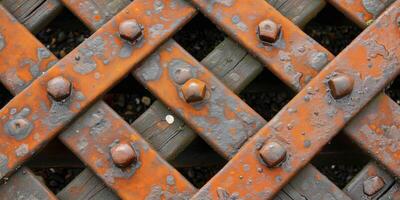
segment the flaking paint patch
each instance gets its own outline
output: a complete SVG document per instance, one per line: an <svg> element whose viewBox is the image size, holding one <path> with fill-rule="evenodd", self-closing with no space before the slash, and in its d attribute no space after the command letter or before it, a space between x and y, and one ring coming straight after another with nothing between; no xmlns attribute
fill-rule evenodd
<svg viewBox="0 0 400 200"><path fill-rule="evenodd" d="M196 68L189 64L181 60L177 59L174 59L168 63L168 69L169 75L175 82L175 83L179 84L182 82L181 78L177 76L178 69L179 70L189 70L192 77L197 77L197 75Z"/></svg>
<svg viewBox="0 0 400 200"><path fill-rule="evenodd" d="M206 11L209 13L211 13L213 10L214 5L216 4L220 4L225 6L230 7L234 4L234 0L209 0L207 6Z"/></svg>
<svg viewBox="0 0 400 200"><path fill-rule="evenodd" d="M142 64L140 68L139 68L134 72L136 76L138 76L143 82L157 80L159 79L161 75L163 70L161 66L160 65L160 56L157 54L153 54Z"/></svg>
<svg viewBox="0 0 400 200"><path fill-rule="evenodd" d="M88 117L85 118L84 122L85 126L89 128L89 133L94 136L97 136L103 133L111 127L111 122L106 119L105 115L105 111L102 109L98 109Z"/></svg>
<svg viewBox="0 0 400 200"><path fill-rule="evenodd" d="M159 0L155 0L153 4L154 8L154 12L157 13L163 12L162 11L164 7L164 3L163 2Z"/></svg>
<svg viewBox="0 0 400 200"><path fill-rule="evenodd" d="M243 22L241 20L239 15L234 15L231 20L233 24L235 24L239 30L240 30L244 32L248 32L248 26Z"/></svg>
<svg viewBox="0 0 400 200"><path fill-rule="evenodd" d="M173 186L172 189L166 189L164 190L160 185L156 185L151 187L151 191L149 193L145 198L145 200L155 200L168 199L185 200L189 200L191 196L191 193L184 191L186 192L178 192L176 186Z"/></svg>
<svg viewBox="0 0 400 200"><path fill-rule="evenodd" d="M28 145L26 144L21 144L15 151L16 156L18 157L22 157L28 154L29 152Z"/></svg>
<svg viewBox="0 0 400 200"><path fill-rule="evenodd" d="M5 41L4 37L0 32L0 51L4 48L6 44Z"/></svg>
<svg viewBox="0 0 400 200"><path fill-rule="evenodd" d="M373 15L374 18L377 18L384 9L393 2L395 1L393 0L362 0L362 4L367 11L368 12Z"/></svg>
<svg viewBox="0 0 400 200"><path fill-rule="evenodd" d="M19 77L17 73L17 68L15 67L13 67L9 69L3 74L0 74L1 77L2 75L2 80L6 80L7 85L5 86L9 86L12 87L12 90L17 92L22 91L25 87L26 83Z"/></svg>
<svg viewBox="0 0 400 200"><path fill-rule="evenodd" d="M320 71L327 65L328 61L328 54L324 52L316 52L311 55L310 60L311 67L315 69L316 71Z"/></svg>

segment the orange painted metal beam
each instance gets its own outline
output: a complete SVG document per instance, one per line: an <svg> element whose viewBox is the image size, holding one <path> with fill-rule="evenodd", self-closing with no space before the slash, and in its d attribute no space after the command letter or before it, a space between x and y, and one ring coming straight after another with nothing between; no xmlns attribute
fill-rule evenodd
<svg viewBox="0 0 400 200"><path fill-rule="evenodd" d="M351 118L355 115L386 85L397 76L400 71L400 64L398 60L400 53L398 38L400 34L398 22L400 2L396 2L390 8L356 39L333 61L325 68L290 102L263 128L244 145L236 156L214 177L197 193L194 199L216 199L224 191L230 194L234 194L238 197L253 199L270 199L294 176L296 172L307 164L317 152L337 134ZM241 12L244 2L239 1L221 1L211 3L205 0L192 0L206 15L211 17L226 29L232 28L231 23L223 20L230 15L224 15L220 21L215 13ZM264 1L252 1L250 4L259 8L263 7ZM274 167L266 167L269 160L282 162ZM333 94L340 97L333 98ZM347 96L344 91L350 92ZM254 15L259 15L255 11ZM271 156L268 152L273 152Z"/></svg>
<svg viewBox="0 0 400 200"><path fill-rule="evenodd" d="M156 47L167 39L196 13L194 9L183 1L172 7L166 7L148 16L145 11L155 9L149 1L138 0L132 3L73 51L33 82L6 105L1 111L0 127L3 131L0 135L0 140L4 141L0 147L0 152L5 161L0 171L0 177L4 177L21 164L51 139L80 112L92 103L127 74L142 60L154 51ZM133 45L121 39L118 35L118 24L127 19L135 19L144 26L144 36L140 41ZM46 87L49 80L58 76L63 76L72 83L72 94L63 101L56 101L47 94ZM10 53L23 47L18 43L7 42L10 38L3 37L1 49L10 48ZM0 23L10 25L17 23L14 18L3 12ZM0 60L7 63L7 55L0 50ZM6 27L2 31L3 36L5 31L12 31Z"/></svg>
<svg viewBox="0 0 400 200"><path fill-rule="evenodd" d="M365 28L385 10L390 4L394 2L394 0L378 0L380 1L368 0L328 0L328 2L334 6L360 27Z"/></svg>

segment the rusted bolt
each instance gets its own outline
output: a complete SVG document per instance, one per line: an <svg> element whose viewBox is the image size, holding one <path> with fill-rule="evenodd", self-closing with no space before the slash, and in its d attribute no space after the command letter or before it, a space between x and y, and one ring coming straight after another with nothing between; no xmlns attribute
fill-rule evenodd
<svg viewBox="0 0 400 200"><path fill-rule="evenodd" d="M286 150L283 146L276 142L267 142L259 151L259 153L264 162L266 163L268 167L274 167L276 166L283 161L286 157Z"/></svg>
<svg viewBox="0 0 400 200"><path fill-rule="evenodd" d="M281 25L275 23L274 21L268 19L263 21L258 25L258 35L261 41L268 43L272 43L276 41L278 38L281 31Z"/></svg>
<svg viewBox="0 0 400 200"><path fill-rule="evenodd" d="M136 20L132 19L128 20L126 20L119 24L119 31L120 37L133 43L137 41L143 34L142 31L142 27Z"/></svg>
<svg viewBox="0 0 400 200"><path fill-rule="evenodd" d="M331 91L332 96L336 99L341 98L351 93L352 89L353 91L354 82L353 78L347 75L341 74L330 79L328 82L329 87Z"/></svg>
<svg viewBox="0 0 400 200"><path fill-rule="evenodd" d="M381 177L375 176L371 177L370 177L363 182L363 189L365 194L369 196L371 196L375 194L381 190L384 186L385 184Z"/></svg>
<svg viewBox="0 0 400 200"><path fill-rule="evenodd" d="M71 92L71 82L63 77L62 76L58 76L48 81L47 86L47 91L48 93L54 100L59 101L63 100L69 96Z"/></svg>
<svg viewBox="0 0 400 200"><path fill-rule="evenodd" d="M206 85L203 81L193 78L185 82L185 83L182 87L182 93L186 101L186 102L191 103L203 100L205 96L206 92Z"/></svg>
<svg viewBox="0 0 400 200"><path fill-rule="evenodd" d="M132 146L128 143L119 143L111 148L111 156L113 161L117 166L122 167L127 167L134 162L136 162L137 158L136 152L135 151Z"/></svg>

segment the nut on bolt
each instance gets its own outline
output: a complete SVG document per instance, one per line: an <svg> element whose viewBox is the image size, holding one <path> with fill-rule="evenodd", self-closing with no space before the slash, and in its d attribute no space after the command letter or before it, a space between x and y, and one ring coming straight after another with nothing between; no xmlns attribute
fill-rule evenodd
<svg viewBox="0 0 400 200"><path fill-rule="evenodd" d="M276 142L269 142L265 144L264 145L259 151L259 153L264 162L266 163L268 167L274 167L281 163L286 157L286 153L287 153L286 149L280 144Z"/></svg>
<svg viewBox="0 0 400 200"><path fill-rule="evenodd" d="M206 85L203 81L193 78L192 78L185 82L181 89L186 102L191 103L200 101L204 99L205 98L206 90Z"/></svg>
<svg viewBox="0 0 400 200"><path fill-rule="evenodd" d="M122 167L127 167L137 160L137 155L135 151L132 146L128 143L123 142L125 143L120 143L116 145L111 148L111 156L113 161L117 166Z"/></svg>
<svg viewBox="0 0 400 200"><path fill-rule="evenodd" d="M268 43L274 43L278 38L281 31L281 25L277 24L273 21L269 19L267 19L259 23L257 33L258 31L258 36L261 41Z"/></svg>
<svg viewBox="0 0 400 200"><path fill-rule="evenodd" d="M375 176L371 177L370 177L363 182L363 189L365 194L369 196L371 196L375 194L381 190L384 186L385 184L381 177Z"/></svg>
<svg viewBox="0 0 400 200"><path fill-rule="evenodd" d="M71 82L63 77L62 76L58 76L52 79L47 82L47 91L50 96L55 100L57 101L61 101L70 96L71 92Z"/></svg>
<svg viewBox="0 0 400 200"><path fill-rule="evenodd" d="M135 20L133 19L128 19L130 20L126 20L119 24L119 31L120 37L132 43L136 42L143 34L142 30L142 26Z"/></svg>
<svg viewBox="0 0 400 200"><path fill-rule="evenodd" d="M353 89L354 83L354 79L350 76L344 74L340 74L332 78L328 81L328 85L331 91L332 96L336 99L341 98L351 93Z"/></svg>

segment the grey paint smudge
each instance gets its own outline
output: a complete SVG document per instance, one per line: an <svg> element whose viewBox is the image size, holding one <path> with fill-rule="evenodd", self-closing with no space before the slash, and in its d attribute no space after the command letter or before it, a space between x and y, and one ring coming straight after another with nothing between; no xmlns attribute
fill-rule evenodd
<svg viewBox="0 0 400 200"><path fill-rule="evenodd" d="M6 44L5 43L4 37L0 32L0 51L4 48Z"/></svg>
<svg viewBox="0 0 400 200"><path fill-rule="evenodd" d="M160 65L160 56L157 54L153 54L143 63L141 67L134 71L135 75L145 82L147 81L158 80L160 77L163 71Z"/></svg>
<svg viewBox="0 0 400 200"><path fill-rule="evenodd" d="M17 157L22 157L26 155L26 153L27 155L29 151L28 149L28 145L26 144L21 144L15 151Z"/></svg>

